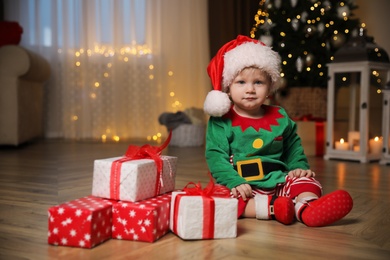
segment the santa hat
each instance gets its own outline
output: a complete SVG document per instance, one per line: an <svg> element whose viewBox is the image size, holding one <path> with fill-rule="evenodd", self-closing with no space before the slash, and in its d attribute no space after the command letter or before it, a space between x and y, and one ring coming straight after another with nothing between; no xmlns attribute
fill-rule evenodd
<svg viewBox="0 0 390 260"><path fill-rule="evenodd" d="M210 62L207 71L211 79L211 81L214 89L207 94L204 104L204 110L208 115L219 117L227 113L231 106L231 101L227 93L228 87L239 72L247 67L256 67L268 73L272 82L271 91L275 91L278 87L278 83L280 76L280 56L274 51L263 43L259 41L245 36L239 35L236 39L229 42L220 48L215 57Z"/></svg>

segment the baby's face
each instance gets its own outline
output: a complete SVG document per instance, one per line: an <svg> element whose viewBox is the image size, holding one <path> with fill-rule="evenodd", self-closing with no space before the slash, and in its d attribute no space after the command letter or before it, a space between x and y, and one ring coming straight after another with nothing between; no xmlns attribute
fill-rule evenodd
<svg viewBox="0 0 390 260"><path fill-rule="evenodd" d="M266 99L269 94L271 85L271 80L268 74L262 70L255 68L249 67L251 68L246 68L240 72L238 74L234 79L231 84L229 88L229 94L234 104L236 111L245 116L251 115L257 116L257 113L261 113L260 106L264 103Z"/></svg>

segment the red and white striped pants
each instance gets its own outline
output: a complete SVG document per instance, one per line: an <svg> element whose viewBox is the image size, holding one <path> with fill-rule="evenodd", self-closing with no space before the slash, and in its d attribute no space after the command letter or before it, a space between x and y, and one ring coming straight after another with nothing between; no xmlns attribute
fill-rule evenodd
<svg viewBox="0 0 390 260"><path fill-rule="evenodd" d="M295 203L295 198L300 194L304 192L311 192L315 194L320 198L322 194L322 186L317 180L312 177L295 177L291 178L287 174L285 183L278 184L274 189L262 189L252 188L252 195L255 196L256 194L267 195L273 195L287 197L291 198ZM246 205L249 200L245 201L238 195L238 216L240 216L244 213Z"/></svg>

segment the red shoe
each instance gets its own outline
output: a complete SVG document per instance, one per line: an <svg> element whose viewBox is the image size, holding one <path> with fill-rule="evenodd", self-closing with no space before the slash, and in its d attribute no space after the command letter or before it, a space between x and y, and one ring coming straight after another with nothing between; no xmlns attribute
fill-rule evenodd
<svg viewBox="0 0 390 260"><path fill-rule="evenodd" d="M343 190L338 190L319 198L313 201L307 203L307 205L302 208L300 220L308 226L313 227L317 227L326 226L331 224L341 219L349 213L352 209L353 205L353 201L349 193Z"/></svg>
<svg viewBox="0 0 390 260"><path fill-rule="evenodd" d="M275 219L280 222L286 225L291 224L294 220L295 213L293 201L289 198L285 197L278 197L274 196L262 195L257 194L255 197L256 211L256 219Z"/></svg>

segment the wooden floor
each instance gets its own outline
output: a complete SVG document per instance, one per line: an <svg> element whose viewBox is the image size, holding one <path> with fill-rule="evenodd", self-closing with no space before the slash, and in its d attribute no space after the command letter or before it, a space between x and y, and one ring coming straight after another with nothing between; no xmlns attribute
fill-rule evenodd
<svg viewBox="0 0 390 260"><path fill-rule="evenodd" d="M347 189L354 199L354 208L347 217L331 226L320 228L309 228L300 223L285 226L275 221L261 221L253 219L239 219L238 224L238 238L229 239L194 241L184 241L170 233L154 243L128 241L112 239L92 249L85 249L47 245L47 209L54 205L91 194L93 160L123 155L127 147L127 143L115 143L71 142L48 140L28 144L18 148L0 147L0 259L155 259L326 259L390 259L390 166L381 166L377 163L361 164L356 162L334 161L326 161L321 158L309 157L310 162L324 188L324 192L328 193L336 189ZM207 169L203 154L203 147L195 148L179 148L169 147L163 153L179 157L176 184L176 188L182 188L190 181L200 181L204 184L208 183Z"/></svg>

